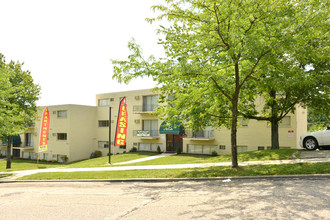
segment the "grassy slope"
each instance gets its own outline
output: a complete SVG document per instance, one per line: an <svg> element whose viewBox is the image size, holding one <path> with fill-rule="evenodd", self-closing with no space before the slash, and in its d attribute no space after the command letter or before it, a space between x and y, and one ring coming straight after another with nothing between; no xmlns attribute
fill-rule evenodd
<svg viewBox="0 0 330 220"><path fill-rule="evenodd" d="M73 162L65 164L40 162L38 166L36 162L37 161L21 160L12 159L12 169L5 169L6 165L6 161L4 160L0 161L0 172L23 170L42 169L59 167L70 168L100 167L110 166L108 163L108 157L100 157L102 158L97 158ZM131 164L128 164L125 166L138 165L181 164L200 163L231 162L231 155L214 156L202 155L198 155L180 154L148 161ZM280 150L272 150L258 151L246 152L238 154L238 161L247 161L270 160L277 160L290 159L293 153L297 151L293 149L282 149ZM142 152L138 152L134 153L130 153L114 155L111 157L112 163L117 163L146 157L156 155L156 153Z"/></svg>
<svg viewBox="0 0 330 220"><path fill-rule="evenodd" d="M138 165L143 165L176 164L185 164L204 163L208 163L231 162L231 155L211 156L203 155L199 155L182 154L178 155L174 155L153 160L136 163L131 164L127 164L127 166ZM276 160L282 160L291 159L292 155L298 150L292 149L283 149L279 150L272 150L258 151L246 152L238 154L238 162L247 161L253 161Z"/></svg>
<svg viewBox="0 0 330 220"><path fill-rule="evenodd" d="M65 164L55 163L51 163L39 162L38 166L36 161L22 160L13 159L11 169L6 169L6 161L1 159L0 164L0 172L13 171L21 170L25 170L42 169L59 167L70 168L77 168L82 167L80 168L89 167L103 167L110 166L108 163L108 157L103 157L99 158L96 158L73 162ZM114 155L111 157L112 163L116 163L142 158L154 155L156 155L156 153L141 152L137 152L135 153L130 153Z"/></svg>
<svg viewBox="0 0 330 220"><path fill-rule="evenodd" d="M299 163L297 164L267 165L263 165L241 167L237 169L233 169L229 167L215 167L203 168L181 169L151 170L119 171L105 171L83 172L61 173L41 173L23 177L19 180L43 180L58 179L56 180L65 179L122 179L155 178L188 178L211 177L220 177L243 176L251 176L274 175L282 175L305 174L317 174L330 173L330 163Z"/></svg>

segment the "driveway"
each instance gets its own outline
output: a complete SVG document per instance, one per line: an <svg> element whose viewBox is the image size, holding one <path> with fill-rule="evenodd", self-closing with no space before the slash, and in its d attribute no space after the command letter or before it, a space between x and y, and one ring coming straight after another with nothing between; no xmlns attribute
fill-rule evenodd
<svg viewBox="0 0 330 220"><path fill-rule="evenodd" d="M329 159L330 157L330 150L321 150L309 151L305 150L301 152L300 159L307 159L322 158Z"/></svg>

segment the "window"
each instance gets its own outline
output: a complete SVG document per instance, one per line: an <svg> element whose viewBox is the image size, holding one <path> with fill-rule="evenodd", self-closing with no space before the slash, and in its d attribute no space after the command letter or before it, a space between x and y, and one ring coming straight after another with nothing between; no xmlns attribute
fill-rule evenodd
<svg viewBox="0 0 330 220"><path fill-rule="evenodd" d="M67 133L57 133L57 140L67 140Z"/></svg>
<svg viewBox="0 0 330 220"><path fill-rule="evenodd" d="M26 133L25 136L25 146L31 146L32 148L33 144L33 137L32 133Z"/></svg>
<svg viewBox="0 0 330 220"><path fill-rule="evenodd" d="M107 120L101 120L99 121L98 122L98 126L101 127L109 127L109 121Z"/></svg>
<svg viewBox="0 0 330 220"><path fill-rule="evenodd" d="M158 136L159 127L158 126L158 120L143 120L143 131L148 131L150 132L150 136Z"/></svg>
<svg viewBox="0 0 330 220"><path fill-rule="evenodd" d="M110 104L110 100L108 99L99 99L98 102L98 106L108 106Z"/></svg>
<svg viewBox="0 0 330 220"><path fill-rule="evenodd" d="M291 126L291 117L290 116L286 116L279 122L279 126Z"/></svg>
<svg viewBox="0 0 330 220"><path fill-rule="evenodd" d="M109 148L109 142L107 141L98 141L98 147L101 148Z"/></svg>
<svg viewBox="0 0 330 220"><path fill-rule="evenodd" d="M162 144L156 143L155 143L139 143L139 150L142 151L152 151L156 152L159 145L161 152L163 147Z"/></svg>
<svg viewBox="0 0 330 220"><path fill-rule="evenodd" d="M61 163L66 162L67 158L67 156L65 155L57 155L57 161Z"/></svg>
<svg viewBox="0 0 330 220"><path fill-rule="evenodd" d="M25 159L36 159L36 155L35 157L36 153L32 152L22 152L22 157Z"/></svg>
<svg viewBox="0 0 330 220"><path fill-rule="evenodd" d="M225 150L226 148L226 146L224 145L220 145L219 148L221 150Z"/></svg>
<svg viewBox="0 0 330 220"><path fill-rule="evenodd" d="M2 154L3 157L7 155L7 150L0 150L0 157Z"/></svg>
<svg viewBox="0 0 330 220"><path fill-rule="evenodd" d="M156 95L154 96L143 96L143 109L144 113L145 111L149 112L148 111L152 112L156 110L154 109L158 107L158 96Z"/></svg>
<svg viewBox="0 0 330 220"><path fill-rule="evenodd" d="M286 116L281 120L279 121L278 125L282 127L290 127L291 125L291 116ZM267 127L271 127L271 124L268 120L267 123Z"/></svg>
<svg viewBox="0 0 330 220"><path fill-rule="evenodd" d="M248 119L247 119L240 117L238 120L239 125L243 127L247 127L248 125Z"/></svg>
<svg viewBox="0 0 330 220"><path fill-rule="evenodd" d="M67 111L65 110L60 110L58 111L57 112L57 118L66 118L67 116Z"/></svg>
<svg viewBox="0 0 330 220"><path fill-rule="evenodd" d="M265 150L265 147L263 146L258 146L258 150Z"/></svg>
<svg viewBox="0 0 330 220"><path fill-rule="evenodd" d="M188 151L188 153L199 154L210 154L214 151L216 151L217 146L213 145L202 145L189 144L187 145Z"/></svg>
<svg viewBox="0 0 330 220"><path fill-rule="evenodd" d="M200 129L196 134L194 131L192 137L195 138L211 138L215 137L213 135L213 128L209 126L209 127L204 128L206 129Z"/></svg>

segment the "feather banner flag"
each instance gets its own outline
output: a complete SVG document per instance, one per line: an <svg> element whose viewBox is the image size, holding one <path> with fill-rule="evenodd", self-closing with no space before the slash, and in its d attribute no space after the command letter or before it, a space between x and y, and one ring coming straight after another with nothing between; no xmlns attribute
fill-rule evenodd
<svg viewBox="0 0 330 220"><path fill-rule="evenodd" d="M127 108L126 97L124 97L121 101L119 107L118 117L117 122L117 126L116 130L115 141L114 146L126 146L127 130L127 123L128 119Z"/></svg>
<svg viewBox="0 0 330 220"><path fill-rule="evenodd" d="M48 138L49 126L50 119L48 107L46 107L43 112L43 114L41 122L40 139L39 143L39 147L38 152L42 152L47 151L47 142Z"/></svg>

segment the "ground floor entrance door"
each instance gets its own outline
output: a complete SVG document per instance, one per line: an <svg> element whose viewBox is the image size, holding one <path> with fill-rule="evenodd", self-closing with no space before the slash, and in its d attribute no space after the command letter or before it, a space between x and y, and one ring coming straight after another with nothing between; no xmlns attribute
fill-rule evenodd
<svg viewBox="0 0 330 220"><path fill-rule="evenodd" d="M178 147L182 151L183 146L182 135L178 134L166 134L166 152L176 152Z"/></svg>
<svg viewBox="0 0 330 220"><path fill-rule="evenodd" d="M13 149L13 158L20 158L20 149Z"/></svg>

